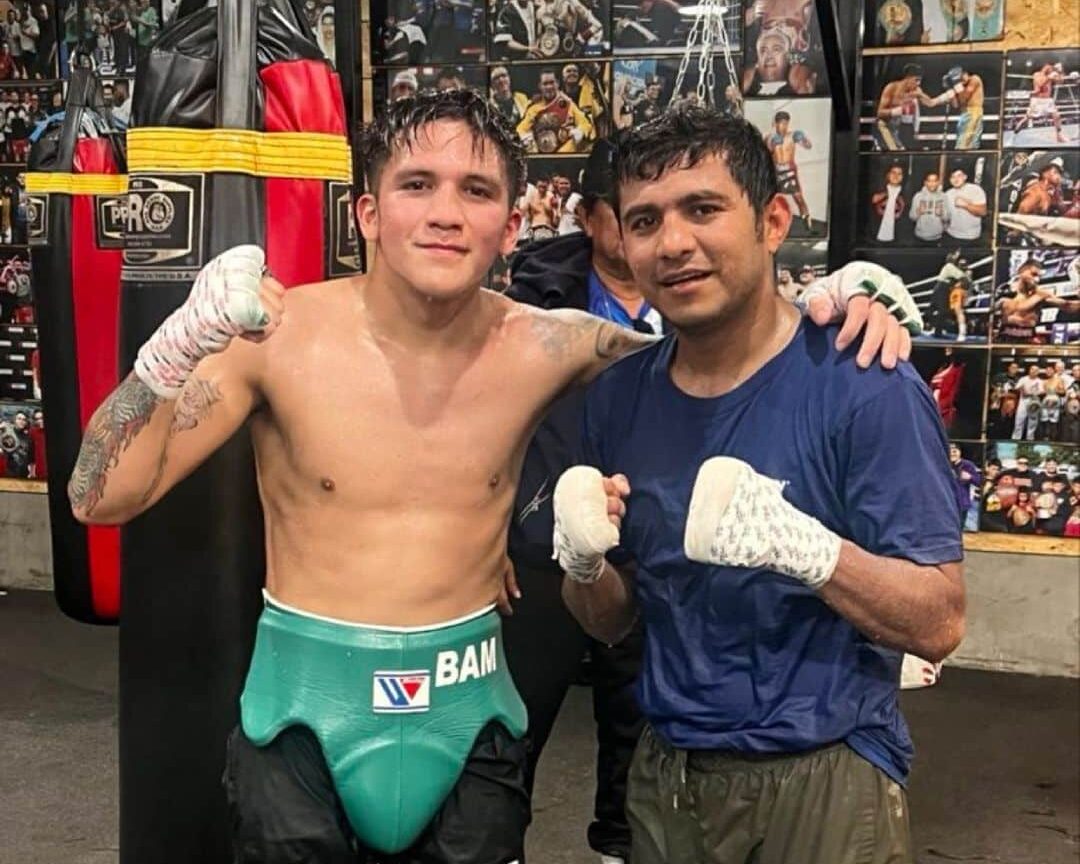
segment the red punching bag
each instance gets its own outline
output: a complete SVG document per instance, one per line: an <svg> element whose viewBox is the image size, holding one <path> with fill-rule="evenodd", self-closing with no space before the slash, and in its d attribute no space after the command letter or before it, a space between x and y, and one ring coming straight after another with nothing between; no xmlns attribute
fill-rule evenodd
<svg viewBox="0 0 1080 864"><path fill-rule="evenodd" d="M65 488L78 454L82 432L95 409L118 383L118 306L123 233L122 217L127 183L122 133L113 127L104 103L100 81L88 69L73 70L64 112L49 119L31 147L27 173L28 237L37 295L40 376L44 411L48 421L47 460L52 475L48 484L55 596L63 612L77 620L93 623L115 623L120 608L119 528L79 525L72 515Z"/></svg>
<svg viewBox="0 0 1080 864"><path fill-rule="evenodd" d="M210 8L187 2L139 62L128 140L129 186L121 302L122 369L130 369L139 347L188 294L199 268L221 251L253 242L266 249L269 268L288 287L352 271L349 193L352 171L341 82L317 47L299 6L287 0L231 0ZM227 734L238 721L238 701L251 651L265 573L263 529L249 434L246 427L150 510L124 527L120 664L120 848L122 864L182 864L229 861L228 819L221 783Z"/></svg>

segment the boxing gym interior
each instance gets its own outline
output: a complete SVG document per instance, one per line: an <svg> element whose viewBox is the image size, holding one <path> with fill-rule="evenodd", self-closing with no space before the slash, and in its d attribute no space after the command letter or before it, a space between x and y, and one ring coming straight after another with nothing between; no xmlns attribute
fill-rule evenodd
<svg viewBox="0 0 1080 864"><path fill-rule="evenodd" d="M682 106L703 106L750 121L764 140L793 220L775 257L777 292L788 302L854 259L895 273L919 312L909 361L938 409L961 518L967 626L961 643L939 664L905 653L897 687L915 751L906 785L912 852L888 861L1070 864L1080 855L1080 0L143 0L0 0L0 89L6 125L0 125L0 674L0 864L223 864L234 860L224 783L226 737L237 724L265 577L263 518L248 431L239 432L148 510L122 525L86 524L72 514L84 437L96 409L131 372L144 342L186 300L201 269L223 250L252 242L266 249L265 270L286 288L370 273L375 255L354 221L354 190L363 177L356 130L423 92L474 89L513 127L527 155L514 250L495 258L482 287L514 297L526 250L585 238L584 201L607 195L592 152ZM514 558L512 525L510 557L518 571L515 653L543 673L549 734L537 762L522 852L472 864L626 864L638 860L622 813L641 656L613 659L573 628L550 549L533 564L548 579L540 591ZM523 480L512 519L521 520L550 499L551 489L525 493ZM333 404L306 403L327 435L345 435ZM670 864L696 864L693 855L669 853Z"/></svg>

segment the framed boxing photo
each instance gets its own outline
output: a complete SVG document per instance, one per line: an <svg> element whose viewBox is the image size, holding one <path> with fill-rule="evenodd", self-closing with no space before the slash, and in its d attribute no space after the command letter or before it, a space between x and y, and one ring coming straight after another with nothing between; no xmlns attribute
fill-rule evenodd
<svg viewBox="0 0 1080 864"><path fill-rule="evenodd" d="M44 416L40 405L23 401L9 402L0 400L0 478L25 480L45 479Z"/></svg>
<svg viewBox="0 0 1080 864"><path fill-rule="evenodd" d="M25 168L21 166L0 166L0 244L22 246L27 244L25 176Z"/></svg>
<svg viewBox="0 0 1080 864"><path fill-rule="evenodd" d="M997 157L991 154L927 154L913 155L894 154L862 157L859 184L864 244L894 247L963 246L979 247L991 245L994 210Z"/></svg>
<svg viewBox="0 0 1080 864"><path fill-rule="evenodd" d="M813 0L749 0L744 5L744 50L741 86L745 95L770 97L820 95L828 94L829 88L821 37Z"/></svg>
<svg viewBox="0 0 1080 864"><path fill-rule="evenodd" d="M793 302L799 298L805 289L817 279L827 275L828 269L827 265L828 243L824 240L813 242L788 240L782 244L775 257L777 285L778 292L789 302Z"/></svg>
<svg viewBox="0 0 1080 864"><path fill-rule="evenodd" d="M612 120L608 95L610 84L610 64L606 62L568 60L555 64L523 65L496 65L491 68L491 98L515 123L516 128L530 155L576 155L590 152L595 141L609 133Z"/></svg>
<svg viewBox="0 0 1080 864"><path fill-rule="evenodd" d="M1071 445L1004 440L987 444L981 496L980 530L1021 535L1035 535L1080 538L1080 448Z"/></svg>
<svg viewBox="0 0 1080 864"><path fill-rule="evenodd" d="M950 440L948 446L948 457L953 479L953 488L962 516L963 531L968 532L978 532L979 528L983 483L984 477L985 445L979 442Z"/></svg>
<svg viewBox="0 0 1080 864"><path fill-rule="evenodd" d="M1080 444L1080 367L1080 350L1061 347L1039 348L994 348L991 353L990 380L988 403L986 437L991 438Z"/></svg>
<svg viewBox="0 0 1080 864"><path fill-rule="evenodd" d="M537 62L609 55L611 51L611 16L609 0L491 0L488 10L490 37L490 56L493 61Z"/></svg>
<svg viewBox="0 0 1080 864"><path fill-rule="evenodd" d="M41 80L58 79L60 75L58 63L56 5L54 0L32 0L16 2L9 0L0 0L0 19L4 26L5 38L0 41L0 81L19 80Z"/></svg>
<svg viewBox="0 0 1080 864"><path fill-rule="evenodd" d="M1080 345L1080 249L1046 249L1003 249L998 252L997 285L994 302L992 339L995 344L1030 345Z"/></svg>
<svg viewBox="0 0 1080 864"><path fill-rule="evenodd" d="M30 137L36 125L50 114L63 109L63 83L58 81L46 84L35 84L15 83L0 88L0 115L2 119L3 139L0 143L0 162L24 165L29 157Z"/></svg>
<svg viewBox="0 0 1080 864"><path fill-rule="evenodd" d="M697 15L702 8L695 0L612 0L612 27L614 54L653 54L668 53L683 54ZM724 4L723 23L730 52L740 52L743 27L743 3L739 0Z"/></svg>
<svg viewBox="0 0 1080 864"><path fill-rule="evenodd" d="M935 346L921 344L914 347L911 361L929 388L948 436L952 439L980 439L982 434L988 360L988 352L983 348L972 348L955 345Z"/></svg>
<svg viewBox="0 0 1080 864"><path fill-rule="evenodd" d="M371 51L373 65L410 66L424 66L444 64L466 64L484 62L486 55L486 37L484 0L371 0L370 8L372 32Z"/></svg>
<svg viewBox="0 0 1080 864"><path fill-rule="evenodd" d="M924 324L923 333L915 338L916 343L939 345L987 343L994 279L994 258L990 248L965 248L948 251L886 251L871 249L857 252L854 257L878 263L900 276L919 308Z"/></svg>
<svg viewBox="0 0 1080 864"><path fill-rule="evenodd" d="M744 109L746 119L755 125L761 133L772 156L780 191L789 203L793 217L789 234L792 239L810 238L828 235L832 130L832 103L830 99L786 99L747 100Z"/></svg>
<svg viewBox="0 0 1080 864"><path fill-rule="evenodd" d="M581 177L586 161L585 157L553 157L529 158L527 162L527 183L525 191L516 204L523 216L519 237L519 245L563 235L582 231L579 212L581 200Z"/></svg>
<svg viewBox="0 0 1080 864"><path fill-rule="evenodd" d="M699 96L700 73L696 63L688 64L679 82L680 59L671 57L636 57L617 59L613 62L612 112L615 126L619 129L628 129L652 119L669 108L682 104L702 101ZM718 56L713 59L713 95L711 104L722 105L732 114L739 110L739 94L722 58ZM704 102L710 101L706 90Z"/></svg>
<svg viewBox="0 0 1080 864"><path fill-rule="evenodd" d="M33 289L29 255L26 250L0 246L0 325L6 324L25 325L33 324L35 320Z"/></svg>
<svg viewBox="0 0 1080 864"><path fill-rule="evenodd" d="M487 69L483 66L436 66L432 65L394 69L375 69L372 74L373 110L378 114L391 102L410 97L421 91L471 88L486 93L487 81Z"/></svg>
<svg viewBox="0 0 1080 864"><path fill-rule="evenodd" d="M1080 185L1077 180L1080 169L1080 150L1068 151L1006 151L1003 155L999 194L998 241L1002 245L1029 248L1043 246L1080 247Z"/></svg>
<svg viewBox="0 0 1080 864"><path fill-rule="evenodd" d="M1003 36L1005 0L872 0L868 7L873 18L866 25L867 44L874 46L891 46L972 42L997 40Z"/></svg>
<svg viewBox="0 0 1080 864"><path fill-rule="evenodd" d="M1076 148L1080 142L1080 49L1011 52L1006 55L1004 95L1002 144L1004 148Z"/></svg>
<svg viewBox="0 0 1080 864"><path fill-rule="evenodd" d="M1000 126L1002 53L963 54L892 55L867 58L860 123L860 148L866 150L889 151L934 150L996 150Z"/></svg>

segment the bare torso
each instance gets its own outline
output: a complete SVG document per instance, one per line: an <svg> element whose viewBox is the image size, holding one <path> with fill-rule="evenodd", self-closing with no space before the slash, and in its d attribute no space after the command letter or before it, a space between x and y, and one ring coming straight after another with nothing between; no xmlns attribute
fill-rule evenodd
<svg viewBox="0 0 1080 864"><path fill-rule="evenodd" d="M262 388L264 401L253 417L253 433L267 533L267 589L279 600L321 615L376 624L410 626L452 619L495 602L506 571L506 529L524 451L533 428L545 408L567 382L567 372L537 326L538 312L486 291L480 295L481 334L468 349L408 351L375 338L368 326L362 292L351 279L291 291L283 326L267 344Z"/></svg>
<svg viewBox="0 0 1080 864"><path fill-rule="evenodd" d="M772 154L774 163L778 165L786 165L794 162L795 158L796 144L794 134L790 132L782 136L774 132L771 137L769 144Z"/></svg>
<svg viewBox="0 0 1080 864"><path fill-rule="evenodd" d="M525 216L531 227L541 226L554 227L555 219L555 207L552 198L549 194L542 195L538 193L526 201L526 209Z"/></svg>

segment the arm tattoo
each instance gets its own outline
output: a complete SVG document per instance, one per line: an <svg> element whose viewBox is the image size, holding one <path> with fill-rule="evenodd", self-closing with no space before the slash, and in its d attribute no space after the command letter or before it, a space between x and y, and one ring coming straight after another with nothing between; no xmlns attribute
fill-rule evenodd
<svg viewBox="0 0 1080 864"><path fill-rule="evenodd" d="M214 382L193 375L184 386L177 400L169 432L169 439L174 438L178 433L196 428L210 413L213 406L222 399L221 391ZM167 447L163 447L154 477L139 503L143 506L152 498L164 475L168 453Z"/></svg>
<svg viewBox="0 0 1080 864"><path fill-rule="evenodd" d="M617 360L646 346L656 341L656 337L642 334L613 323L604 321L596 328L595 357L605 360Z"/></svg>
<svg viewBox="0 0 1080 864"><path fill-rule="evenodd" d="M178 399L170 431L170 438L182 431L193 429L208 416L214 404L221 401L222 395L219 388L214 382L193 376L185 385Z"/></svg>
<svg viewBox="0 0 1080 864"><path fill-rule="evenodd" d="M95 413L88 424L76 464L68 486L68 493L73 507L91 514L103 497L108 471L116 465L121 454L148 423L154 411L162 400L132 373Z"/></svg>
<svg viewBox="0 0 1080 864"><path fill-rule="evenodd" d="M533 314L532 321L532 328L546 354L555 361L561 361L566 358L576 342L580 339L580 328L568 323L557 315L549 313Z"/></svg>

